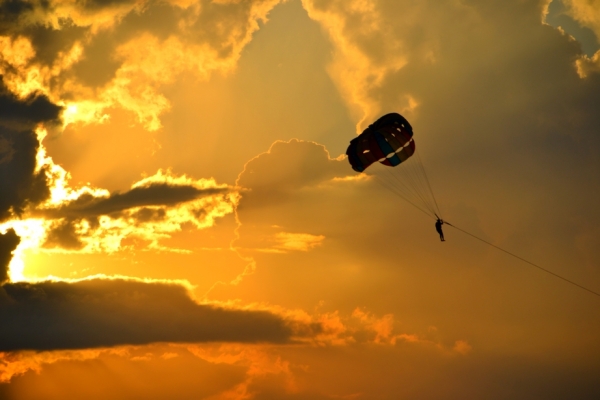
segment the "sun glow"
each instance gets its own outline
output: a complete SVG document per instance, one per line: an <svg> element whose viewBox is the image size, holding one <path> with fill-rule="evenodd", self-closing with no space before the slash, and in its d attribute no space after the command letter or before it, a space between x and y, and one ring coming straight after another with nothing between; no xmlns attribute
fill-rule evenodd
<svg viewBox="0 0 600 400"><path fill-rule="evenodd" d="M20 243L14 251L12 260L9 265L9 277L12 282L26 281L28 280L24 274L25 263L24 262L24 252L29 249L40 247L46 236L46 228L47 222L42 219L26 219L24 220L13 220L0 225L0 232L4 234L12 228L20 238Z"/></svg>

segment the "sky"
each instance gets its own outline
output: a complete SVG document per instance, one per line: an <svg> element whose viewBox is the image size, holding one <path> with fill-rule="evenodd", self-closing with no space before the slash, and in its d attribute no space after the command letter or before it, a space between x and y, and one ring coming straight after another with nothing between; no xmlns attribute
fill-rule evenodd
<svg viewBox="0 0 600 400"><path fill-rule="evenodd" d="M204 399L208 400L283 399L595 399L600 397L600 210L600 0L44 0L0 0L0 399ZM402 114L411 124L420 160L444 221L445 242L440 241L431 215L387 189L414 164L374 165L361 174L352 170L345 153L350 141L381 116L393 112Z"/></svg>

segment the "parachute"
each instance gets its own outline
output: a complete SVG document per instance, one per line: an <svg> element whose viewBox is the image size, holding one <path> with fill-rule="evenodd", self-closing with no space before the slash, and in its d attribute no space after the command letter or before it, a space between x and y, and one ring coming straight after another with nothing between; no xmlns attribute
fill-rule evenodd
<svg viewBox="0 0 600 400"><path fill-rule="evenodd" d="M351 141L346 153L349 161L353 169L358 172L362 172L369 166L377 161L389 166L396 166L406 160L414 154L415 146L412 128L408 121L398 113L390 113L382 117L372 124L357 137Z"/></svg>
<svg viewBox="0 0 600 400"><path fill-rule="evenodd" d="M391 170L385 168L386 172L378 170L372 171L376 181L423 212L435 218L441 215L427 176L420 157L416 150L412 126L404 117L397 113L391 113L383 116L373 123L358 136L351 141L346 153L349 163L354 170L361 173L374 164L378 162L388 167L398 167Z"/></svg>

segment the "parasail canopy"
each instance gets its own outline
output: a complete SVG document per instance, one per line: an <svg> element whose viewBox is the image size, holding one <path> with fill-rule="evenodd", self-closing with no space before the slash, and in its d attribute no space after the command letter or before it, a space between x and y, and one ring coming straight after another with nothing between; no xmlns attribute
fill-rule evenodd
<svg viewBox="0 0 600 400"><path fill-rule="evenodd" d="M373 163L377 161L388 166L396 166L403 162L413 155L415 151L415 143L412 137L413 133L412 128L408 121L398 113L391 113L383 116L372 124L357 137L351 141L346 153L349 161L353 169L358 172L362 172Z"/></svg>

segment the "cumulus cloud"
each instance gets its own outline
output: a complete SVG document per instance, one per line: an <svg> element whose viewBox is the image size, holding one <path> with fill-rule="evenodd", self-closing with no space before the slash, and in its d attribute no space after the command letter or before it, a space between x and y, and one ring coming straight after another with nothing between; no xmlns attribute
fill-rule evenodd
<svg viewBox="0 0 600 400"><path fill-rule="evenodd" d="M585 56L585 55L576 61L577 69L579 74L582 78L586 78L591 75L600 73L600 50L591 57Z"/></svg>
<svg viewBox="0 0 600 400"><path fill-rule="evenodd" d="M37 93L32 93L23 98L19 98L13 93L8 90L1 76L0 77L0 125L18 126L19 125L31 128L38 122L56 121L59 117L62 107L55 104L50 101L47 96Z"/></svg>
<svg viewBox="0 0 600 400"><path fill-rule="evenodd" d="M331 158L324 146L311 142L307 142L293 139L288 142L278 141L273 144L268 151L254 158L247 163L238 178L236 184L243 189L237 213L241 226L241 236L235 245L247 250L253 249L261 252L282 253L290 251L309 251L320 246L327 237L320 232L310 231L310 223L302 224L292 223L296 219L292 216L286 221L271 218L261 219L257 214L275 214L278 209L294 203L299 196L315 194L323 185L344 184L344 178L353 173L347 166L347 160Z"/></svg>
<svg viewBox="0 0 600 400"><path fill-rule="evenodd" d="M0 327L0 351L77 349L146 344L155 342L188 343L212 342L269 343L302 343L321 346L338 346L356 343L368 343L394 345L399 341L436 347L447 352L466 353L466 342L458 345L458 350L417 334L398 333L394 328L394 318L392 314L379 317L357 308L351 316L341 317L338 312L309 314L299 310L287 310L280 307L250 306L243 308L222 307L215 304L199 304L190 297L189 288L181 284L148 280L93 278L69 282L48 281L33 283L4 283L0 288L0 316L11 323Z"/></svg>
<svg viewBox="0 0 600 400"><path fill-rule="evenodd" d="M410 121L418 123L434 136L438 132L465 135L483 129L477 125L484 119L487 123L508 124L519 121L520 127L527 123L527 129L515 129L514 133L537 131L543 121L553 121L543 128L562 127L558 115L573 119L582 118L581 109L585 109L587 119L592 115L589 106L597 96L597 79L583 83L578 76L574 61L582 56L581 47L563 32L542 23L546 2L510 2L501 13L489 2L445 2L375 1L320 1L304 0L303 4L311 17L319 22L330 36L336 55L329 67L329 72L349 105L355 110L358 132L381 114L394 110L404 114ZM511 29L492 29L491 26L504 26L510 20ZM469 111L481 105L476 119ZM500 84L496 76L506 78L510 84ZM528 56L518 57L526 52Z"/></svg>
<svg viewBox="0 0 600 400"><path fill-rule="evenodd" d="M209 341L238 342L288 342L293 332L280 317L268 312L236 310L198 304L190 298L186 288L182 285L128 280L91 279L75 282L6 283L1 288L0 313L3 321L12 321L0 328L0 351L68 349L103 347L125 344L144 344L154 342L205 342Z"/></svg>
<svg viewBox="0 0 600 400"><path fill-rule="evenodd" d="M250 41L253 33L259 28L259 21L265 21L269 12L281 0L265 0L245 2L179 1L167 2L157 1L80 2L54 0L47 2L30 2L12 1L3 3L5 21L0 36L0 69L11 91L24 97L36 90L48 95L54 102L66 105L63 123L104 123L109 117L110 109L119 108L130 111L145 128L155 131L161 127L160 115L170 108L170 101L161 92L162 87L171 83L184 72L203 80L214 72L227 72L234 69L242 50Z"/></svg>
<svg viewBox="0 0 600 400"><path fill-rule="evenodd" d="M598 389L594 349L597 312L558 283L543 281L505 260L486 253L456 235L441 249L431 223L419 220L399 201L381 194L365 175L354 175L345 160L330 156L324 147L307 141L276 142L269 151L248 162L237 183L245 189L239 194L214 183L199 185L161 180L139 182L125 192L59 190L52 180L50 199L37 212L52 219L44 229L46 247L84 251L115 251L124 237L138 235L156 244L188 222L200 227L212 226L215 218L235 211L239 224L233 246L241 252L252 250L258 272L225 296L311 308L322 302L335 312L308 312L233 310L194 303L181 287L160 283L95 280L67 283L5 284L1 296L2 320L16 320L15 326L5 326L7 349L64 347L60 335L70 337L69 325L84 338L71 346L94 346L162 340L187 341L190 336L168 330L173 326L197 334L194 340L266 341L287 344L291 337L309 346L286 348L298 355L296 369L285 358L265 357L259 363L227 347L213 355L198 351L205 359L249 369L247 379L220 397L292 398L427 397L470 397L524 398L574 395L593 398ZM329 70L360 129L387 110L405 113L415 128L417 147L425 151L450 221L480 225L493 242L553 265L564 263L563 273L597 280L597 217L599 165L597 156L600 94L596 55L586 58L574 39L541 21L546 1L378 1L303 0L304 7L330 37L333 49ZM178 2L87 2L3 3L11 33L1 41L2 67L8 90L25 104L42 92L49 103L64 104L63 121L105 121L112 106L129 110L147 129L157 129L170 101L162 91L184 73L203 79L217 71L231 71L241 51L274 2ZM306 391L295 391L293 374L301 369L317 376ZM17 154L10 136L0 142L0 163L14 160ZM337 388L330 377L331 369L346 377ZM45 340L29 329L32 324L51 333ZM346 143L353 134L340 133L330 140ZM280 376L290 387L274 387L272 376ZM16 332L33 344L26 345L13 337ZM209 320L212 331L193 324ZM60 20L63 15L72 15L69 27ZM317 381L333 385L319 392ZM365 369L382 372L364 375Z"/></svg>
<svg viewBox="0 0 600 400"><path fill-rule="evenodd" d="M86 186L70 187L69 174L45 155L45 150L42 145L31 158L42 179L44 197L32 203L33 196L29 195L24 204L30 206L21 210L21 219L10 218L0 226L4 230L13 228L22 239L11 263L10 268L12 279L24 280L22 255L26 250L35 248L41 251L91 253L104 252L113 253L123 249L123 240L129 238L134 239L137 247L169 252L188 253L192 251L162 245L161 240L171 238L173 233L181 231L184 225L198 229L204 229L214 226L217 219L232 214L239 200L238 189L224 184L219 184L213 179L194 179L184 175L175 175L169 170L162 170L133 184L128 191L111 193L106 190ZM3 199L11 199L8 195Z"/></svg>
<svg viewBox="0 0 600 400"><path fill-rule="evenodd" d="M354 174L347 169L347 162L342 158L337 159L331 157L325 147L316 143L293 139L287 142L281 141L274 142L269 150L247 162L237 181L237 185L249 190L244 194L245 207L252 207L253 202L265 202L259 206L284 200L291 193L301 190L306 190L333 179Z"/></svg>

